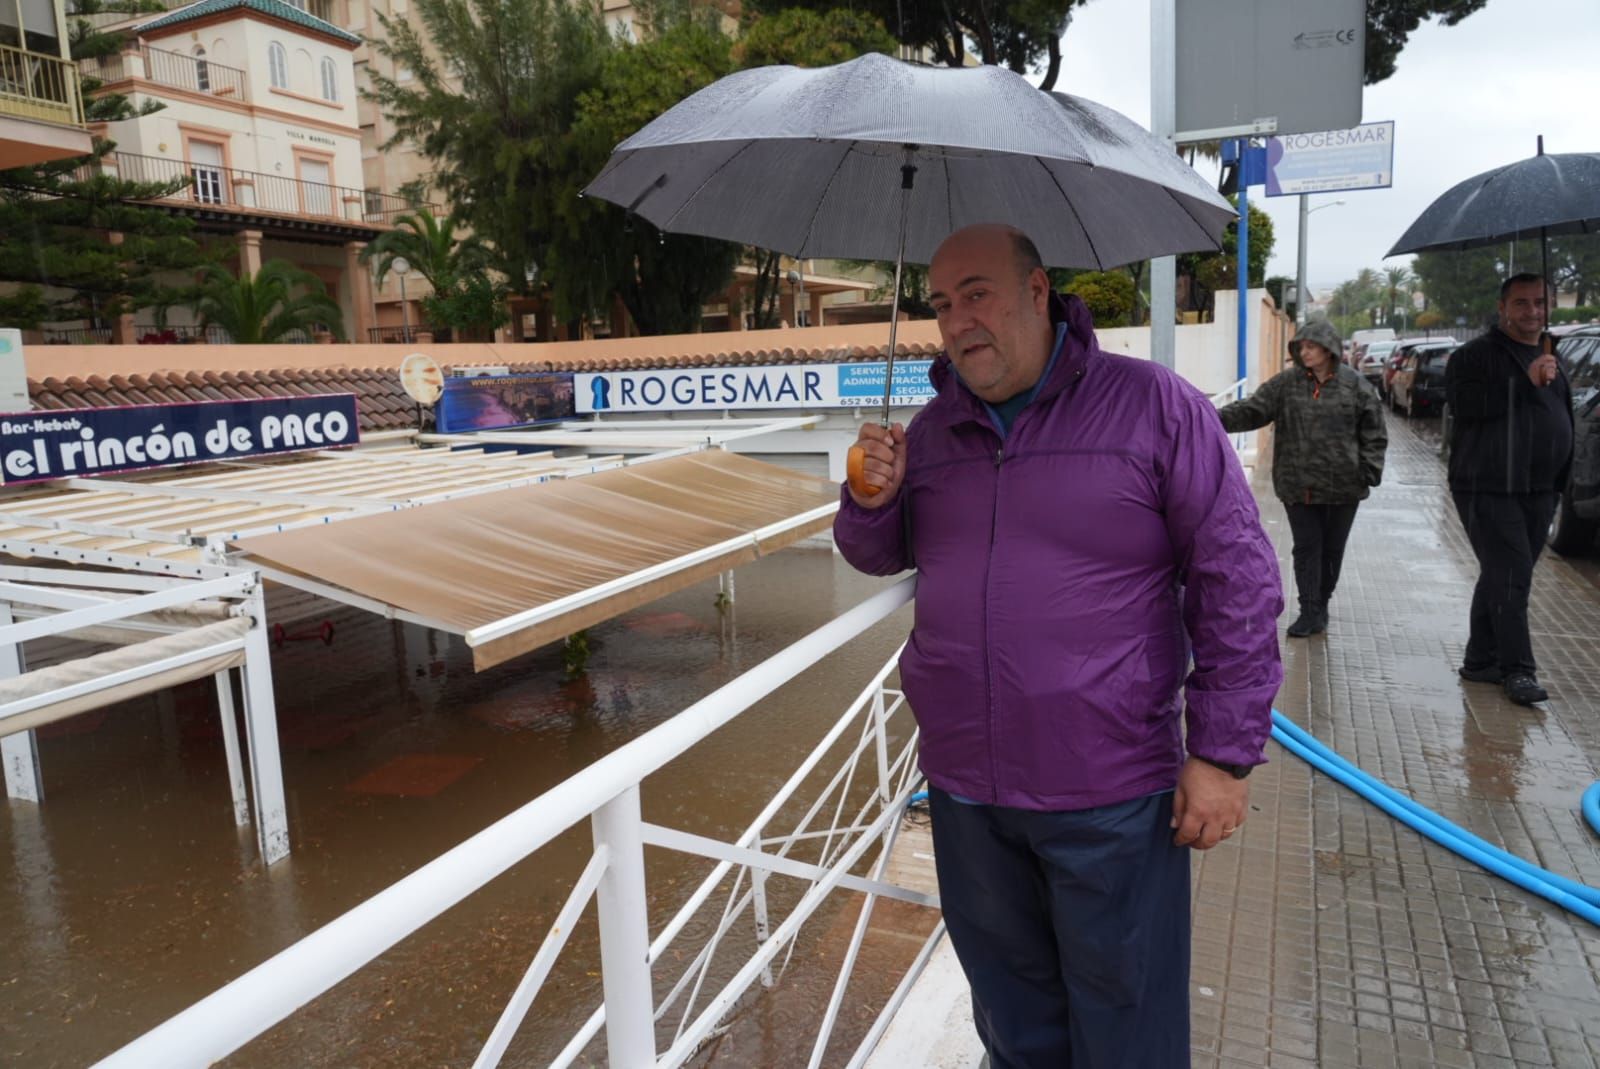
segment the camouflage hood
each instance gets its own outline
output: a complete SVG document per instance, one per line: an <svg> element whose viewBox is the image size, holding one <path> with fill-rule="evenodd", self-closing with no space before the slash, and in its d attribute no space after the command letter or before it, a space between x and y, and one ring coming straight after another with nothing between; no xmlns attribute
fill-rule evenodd
<svg viewBox="0 0 1600 1069"><path fill-rule="evenodd" d="M1289 342L1288 349L1296 364L1300 363L1299 349L1301 342L1307 340L1317 343L1329 351L1337 362L1343 362L1343 344L1342 339L1332 324L1325 320L1313 320L1301 326L1293 340Z"/></svg>

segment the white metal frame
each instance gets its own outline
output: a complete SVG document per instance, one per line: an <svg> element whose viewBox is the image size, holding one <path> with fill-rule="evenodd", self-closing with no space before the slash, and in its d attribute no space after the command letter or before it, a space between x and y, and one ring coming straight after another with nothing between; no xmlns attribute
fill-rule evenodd
<svg viewBox="0 0 1600 1069"><path fill-rule="evenodd" d="M600 923L604 1001L551 1064L558 1069L572 1065L603 1026L612 1069L681 1066L720 1031L727 1012L758 980L770 984L774 960L793 951L799 931L828 893L846 886L868 895L815 1049L824 1050L875 898L880 894L936 906L930 897L883 883L884 865L909 795L920 781L915 766L916 730L905 726L898 750L891 752L890 723L908 718L902 695L886 687L895 659L885 665L742 834L731 843L720 843L644 822L638 801L641 781L911 600L916 578L909 577L869 599L639 738L623 746L104 1059L103 1068L206 1066L236 1050L576 824L590 817L595 851L473 1065L478 1069L497 1066L589 899L595 899ZM688 850L718 863L651 941L643 850L648 844ZM664 963L664 951L726 884L725 900L713 934L657 1005L652 998L652 969ZM741 916L755 920L759 945L721 988L701 999L713 964L726 964L723 938ZM788 834L768 835L768 826L839 747L846 748L840 766ZM769 934L765 882L775 876L804 878L810 886ZM874 1044L912 983L909 975L868 1038ZM881 850L871 879L851 875L874 846ZM919 954L917 972L942 934L940 925ZM804 860L791 855L803 848L813 855Z"/></svg>
<svg viewBox="0 0 1600 1069"><path fill-rule="evenodd" d="M268 865L288 855L289 842L261 579L254 572L238 571L186 582L139 574L97 573L0 565L0 679L23 674L22 643L102 625L172 634L186 628L136 618L197 603L226 604L230 615L248 617L251 626L242 638L226 638L198 648L0 705L0 740L8 797L18 801L43 802L43 793L37 745L32 730L6 732L6 721L59 701L110 692L119 686L229 653L243 652L243 663L236 669L241 679L256 830L261 856ZM215 675L235 823L241 827L250 824L253 809L246 791L230 668Z"/></svg>

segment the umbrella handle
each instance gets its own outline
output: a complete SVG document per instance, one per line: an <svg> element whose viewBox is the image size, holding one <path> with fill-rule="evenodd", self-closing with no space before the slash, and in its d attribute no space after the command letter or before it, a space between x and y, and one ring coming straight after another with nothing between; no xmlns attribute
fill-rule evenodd
<svg viewBox="0 0 1600 1069"><path fill-rule="evenodd" d="M847 452L846 467L847 480L852 490L858 495L864 497L871 497L881 492L881 488L869 482L864 469L866 454L863 446L853 444Z"/></svg>
<svg viewBox="0 0 1600 1069"><path fill-rule="evenodd" d="M917 146L905 145L905 162L902 166L899 242L896 260L888 346L886 356L884 395L881 422L885 428L889 427L893 377L896 353L898 316L910 198L917 167L912 162ZM871 497L881 492L882 488L869 482L864 469L866 455L863 446L855 445L848 449L846 463L847 480L853 492L862 497Z"/></svg>

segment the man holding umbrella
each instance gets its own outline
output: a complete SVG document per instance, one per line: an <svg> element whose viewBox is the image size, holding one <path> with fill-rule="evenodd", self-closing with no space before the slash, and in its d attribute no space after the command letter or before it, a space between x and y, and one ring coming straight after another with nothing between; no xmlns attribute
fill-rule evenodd
<svg viewBox="0 0 1600 1069"><path fill-rule="evenodd" d="M1446 369L1447 396L1453 419L1448 484L1481 569L1471 604L1469 636L1460 675L1470 681L1500 683L1510 701L1524 706L1547 700L1548 694L1538 682L1527 617L1532 574L1571 467L1574 437L1570 386L1554 354L1540 349L1548 310L1548 282L1537 274L1516 274L1501 286L1498 327L1456 350Z"/></svg>
<svg viewBox="0 0 1600 1069"><path fill-rule="evenodd" d="M1189 848L1208 849L1234 835L1246 818L1248 772L1261 761L1281 672L1275 621L1283 603L1275 558L1241 468L1207 398L1165 368L1100 351L1084 304L1053 292L1032 241L1010 226L978 225L951 234L934 255L928 277L945 351L930 373L939 392L908 428L863 425L869 493L846 484L834 536L849 562L873 575L919 569L915 622L900 663L903 687L920 725L921 766L928 778L941 905L952 941L971 985L975 1022L995 1067L1188 1066Z"/></svg>

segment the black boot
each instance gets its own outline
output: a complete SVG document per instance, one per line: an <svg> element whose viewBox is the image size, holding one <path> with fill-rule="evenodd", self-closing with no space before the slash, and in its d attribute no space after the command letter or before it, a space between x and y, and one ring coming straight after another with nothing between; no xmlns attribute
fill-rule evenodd
<svg viewBox="0 0 1600 1069"><path fill-rule="evenodd" d="M1325 631L1327 626L1327 615L1324 603L1302 603L1299 617L1287 628L1287 635L1291 637L1305 637Z"/></svg>

